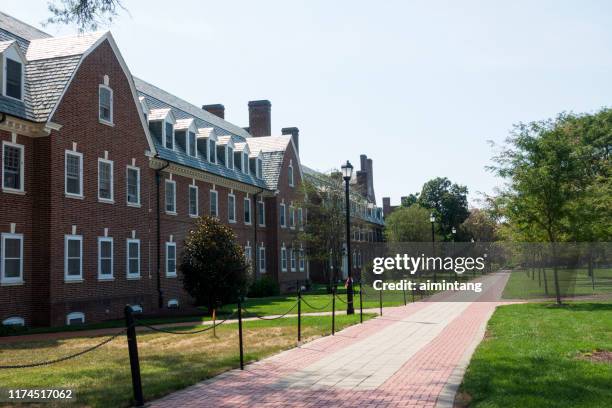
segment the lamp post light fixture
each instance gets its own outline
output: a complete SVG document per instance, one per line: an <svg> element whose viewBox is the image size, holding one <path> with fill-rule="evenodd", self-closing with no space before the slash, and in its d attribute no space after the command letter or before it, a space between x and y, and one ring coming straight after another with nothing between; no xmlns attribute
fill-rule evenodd
<svg viewBox="0 0 612 408"><path fill-rule="evenodd" d="M432 256L435 256L435 242L434 225L436 220L435 215L433 212L430 215L431 230L432 244ZM437 282L437 276L435 268L433 272L433 277L434 283Z"/></svg>
<svg viewBox="0 0 612 408"><path fill-rule="evenodd" d="M345 164L341 166L342 174L345 184L345 193L346 215L346 247L348 272L347 283L347 315L354 314L353 295L352 263L351 250L351 241L350 216L349 183L352 177L353 167L348 160Z"/></svg>
<svg viewBox="0 0 612 408"><path fill-rule="evenodd" d="M455 257L456 251L455 244L456 228L453 226L451 230L452 236L452 256ZM450 274L449 272L451 278L452 280L453 272L451 268Z"/></svg>

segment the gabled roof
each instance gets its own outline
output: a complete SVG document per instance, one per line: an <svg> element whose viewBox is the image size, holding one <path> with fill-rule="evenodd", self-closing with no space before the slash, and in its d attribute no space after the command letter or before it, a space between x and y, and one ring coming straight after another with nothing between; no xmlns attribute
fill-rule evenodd
<svg viewBox="0 0 612 408"><path fill-rule="evenodd" d="M150 122L151 121L164 120L167 118L171 123L175 123L174 114L173 116L172 112L170 108L160 108L158 109L150 109L148 117Z"/></svg>
<svg viewBox="0 0 612 408"><path fill-rule="evenodd" d="M8 41L4 41L0 42L0 52L2 52L8 48L12 45L18 43L14 40L6 40Z"/></svg>
<svg viewBox="0 0 612 408"><path fill-rule="evenodd" d="M279 151L285 151L288 145L291 140L291 136L282 135L284 136L275 136L255 137L251 137L247 139L251 151L274 152Z"/></svg>
<svg viewBox="0 0 612 408"><path fill-rule="evenodd" d="M234 148L234 142L232 141L232 137L229 135L226 135L218 137L218 146L222 146L227 145L231 147L232 148Z"/></svg>
<svg viewBox="0 0 612 408"><path fill-rule="evenodd" d="M174 128L176 130L188 130L190 129L195 130L195 124L193 119L191 118L187 118L185 119L180 119L176 121Z"/></svg>
<svg viewBox="0 0 612 408"><path fill-rule="evenodd" d="M34 40L30 42L26 55L27 61L33 61L45 59L65 57L84 54L102 38L108 32L95 32L76 36L58 37L54 37Z"/></svg>
<svg viewBox="0 0 612 408"><path fill-rule="evenodd" d="M216 133L212 127L208 127L210 128L198 128L197 131L197 137L200 138L211 138L211 139L216 141L218 139Z"/></svg>
<svg viewBox="0 0 612 408"><path fill-rule="evenodd" d="M0 28L19 37L24 40L29 41L36 39L51 37L50 35L5 13L0 12Z"/></svg>
<svg viewBox="0 0 612 408"><path fill-rule="evenodd" d="M247 143L245 142L235 143L235 151L238 152L244 152L248 154L250 154L250 149Z"/></svg>

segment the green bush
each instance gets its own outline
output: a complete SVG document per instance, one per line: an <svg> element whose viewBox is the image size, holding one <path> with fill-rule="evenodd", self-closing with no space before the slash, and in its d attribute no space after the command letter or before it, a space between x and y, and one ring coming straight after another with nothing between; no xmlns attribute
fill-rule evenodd
<svg viewBox="0 0 612 408"><path fill-rule="evenodd" d="M262 278L255 280L252 284L249 289L248 296L254 298L261 297L276 296L280 294L280 287L278 283L274 280L268 277L262 277Z"/></svg>

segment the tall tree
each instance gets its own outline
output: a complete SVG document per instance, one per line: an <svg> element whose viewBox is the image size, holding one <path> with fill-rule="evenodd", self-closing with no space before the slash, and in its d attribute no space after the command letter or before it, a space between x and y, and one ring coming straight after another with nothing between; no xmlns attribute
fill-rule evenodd
<svg viewBox="0 0 612 408"><path fill-rule="evenodd" d="M427 242L431 240L431 227L429 219L430 215L429 210L415 204L408 207L401 207L392 212L385 220L385 236L388 242Z"/></svg>
<svg viewBox="0 0 612 408"><path fill-rule="evenodd" d="M451 182L447 177L438 177L425 183L418 198L418 202L421 206L434 212L437 220L437 227L440 233L447 241L452 239L452 227L458 228L465 220L469 216L467 197L468 190L466 186L462 186Z"/></svg>
<svg viewBox="0 0 612 408"><path fill-rule="evenodd" d="M479 242L492 242L496 240L497 236L497 225L494 219L484 210L476 208L471 210L467 219L461 224L460 231L466 240L473 239Z"/></svg>
<svg viewBox="0 0 612 408"><path fill-rule="evenodd" d="M76 24L80 31L96 31L100 25L109 24L118 13L118 9L125 9L122 4L121 0L56 0L48 3L48 8L52 15L44 23L44 25L51 24Z"/></svg>

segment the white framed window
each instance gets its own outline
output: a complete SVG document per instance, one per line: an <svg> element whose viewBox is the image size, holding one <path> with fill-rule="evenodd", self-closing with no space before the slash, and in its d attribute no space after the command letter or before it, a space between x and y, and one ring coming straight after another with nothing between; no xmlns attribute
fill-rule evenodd
<svg viewBox="0 0 612 408"><path fill-rule="evenodd" d="M75 151L65 150L65 195L67 196L81 198L83 197L83 154Z"/></svg>
<svg viewBox="0 0 612 408"><path fill-rule="evenodd" d="M167 214L176 215L176 183L174 180L166 179L165 182L165 209Z"/></svg>
<svg viewBox="0 0 612 408"><path fill-rule="evenodd" d="M99 87L99 122L112 125L113 123L113 90L106 85L100 84Z"/></svg>
<svg viewBox="0 0 612 408"><path fill-rule="evenodd" d="M5 96L19 100L23 100L24 82L24 73L23 64L15 59L4 57L4 64L4 92Z"/></svg>
<svg viewBox="0 0 612 408"><path fill-rule="evenodd" d="M248 153L243 153L242 156L242 172L248 175L250 172L249 160L249 156Z"/></svg>
<svg viewBox="0 0 612 408"><path fill-rule="evenodd" d="M114 267L113 263L113 238L109 237L98 237L98 280L113 280L113 271Z"/></svg>
<svg viewBox="0 0 612 408"><path fill-rule="evenodd" d="M166 242L165 248L166 250L166 277L177 277L176 254L176 242Z"/></svg>
<svg viewBox="0 0 612 408"><path fill-rule="evenodd" d="M190 185L189 188L189 215L192 217L198 217L199 213L198 204L198 187L195 185Z"/></svg>
<svg viewBox="0 0 612 408"><path fill-rule="evenodd" d="M259 247L259 269L260 273L265 273L266 271L266 249L264 246L260 246L262 247Z"/></svg>
<svg viewBox="0 0 612 408"><path fill-rule="evenodd" d="M114 202L113 173L113 161L108 160L100 158L98 160L98 197L99 201L106 202Z"/></svg>
<svg viewBox="0 0 612 408"><path fill-rule="evenodd" d="M260 227L265 227L265 207L264 202L261 200L257 202L258 213L257 215L258 219L258 223Z"/></svg>
<svg viewBox="0 0 612 408"><path fill-rule="evenodd" d="M213 217L218 217L218 192L215 190L210 190L210 215Z"/></svg>
<svg viewBox="0 0 612 408"><path fill-rule="evenodd" d="M78 235L65 235L65 281L83 281L82 258L82 236Z"/></svg>
<svg viewBox="0 0 612 408"><path fill-rule="evenodd" d="M288 167L288 183L290 187L294 187L294 174L292 162L290 160L290 163Z"/></svg>
<svg viewBox="0 0 612 408"><path fill-rule="evenodd" d="M23 234L7 233L1 233L1 250L0 279L0 284L18 284L23 283Z"/></svg>
<svg viewBox="0 0 612 408"><path fill-rule="evenodd" d="M244 247L245 259L248 265L250 266L252 263L252 247L248 244Z"/></svg>
<svg viewBox="0 0 612 408"><path fill-rule="evenodd" d="M179 301L176 299L170 299L167 303L167 307L171 309L174 308L179 308Z"/></svg>
<svg viewBox="0 0 612 408"><path fill-rule="evenodd" d="M234 169L234 149L228 146L226 146L226 166L230 169Z"/></svg>
<svg viewBox="0 0 612 408"><path fill-rule="evenodd" d="M231 224L236 222L236 204L235 195L233 194L228 194L228 220Z"/></svg>
<svg viewBox="0 0 612 408"><path fill-rule="evenodd" d="M209 139L209 161L212 163L216 163L216 141L211 139L210 141Z"/></svg>
<svg viewBox="0 0 612 408"><path fill-rule="evenodd" d="M296 272L296 252L294 248L291 248L290 251L290 262L291 270L292 272Z"/></svg>
<svg viewBox="0 0 612 408"><path fill-rule="evenodd" d="M2 321L2 325L5 326L25 326L25 322L24 318L16 316L14 316L6 319Z"/></svg>
<svg viewBox="0 0 612 408"><path fill-rule="evenodd" d="M305 252L303 248L301 247L300 246L299 255L299 268L300 272L304 272L305 270Z"/></svg>
<svg viewBox="0 0 612 408"><path fill-rule="evenodd" d="M196 146L196 136L195 132L191 131L187 131L188 147L188 155L194 157L196 157Z"/></svg>
<svg viewBox="0 0 612 408"><path fill-rule="evenodd" d="M140 239L127 239L126 244L126 275L128 279L136 279L140 278Z"/></svg>
<svg viewBox="0 0 612 408"><path fill-rule="evenodd" d="M279 220L281 228L285 228L286 226L286 205L283 203L280 204L279 215Z"/></svg>
<svg viewBox="0 0 612 408"><path fill-rule="evenodd" d="M139 207L140 205L140 168L133 166L126 166L126 183L127 205Z"/></svg>
<svg viewBox="0 0 612 408"><path fill-rule="evenodd" d="M262 158L257 158L256 161L256 177L260 179L262 179L263 175L263 163L261 159Z"/></svg>
<svg viewBox="0 0 612 408"><path fill-rule="evenodd" d="M283 245L281 248L281 271L286 272L287 270L287 251L285 246Z"/></svg>
<svg viewBox="0 0 612 408"><path fill-rule="evenodd" d="M66 325L70 326L71 325L80 325L85 323L85 317L84 313L80 312L71 312L73 313L69 313L66 317Z"/></svg>
<svg viewBox="0 0 612 408"><path fill-rule="evenodd" d="M301 207L300 206L297 210L297 219L298 227L301 231L302 230L304 225L303 222L303 211Z"/></svg>
<svg viewBox="0 0 612 408"><path fill-rule="evenodd" d="M289 225L291 229L294 229L295 227L295 208L292 206L290 206L289 209Z"/></svg>
<svg viewBox="0 0 612 408"><path fill-rule="evenodd" d="M252 224L251 223L251 202L250 198L244 198L244 223L248 225Z"/></svg>
<svg viewBox="0 0 612 408"><path fill-rule="evenodd" d="M4 191L20 192L24 192L24 147L23 145L11 143L7 141L3 141L2 146L2 187Z"/></svg>
<svg viewBox="0 0 612 408"><path fill-rule="evenodd" d="M174 132L174 127L172 123L166 120L164 124L165 146L167 149L174 150L175 141L174 138L175 137Z"/></svg>

